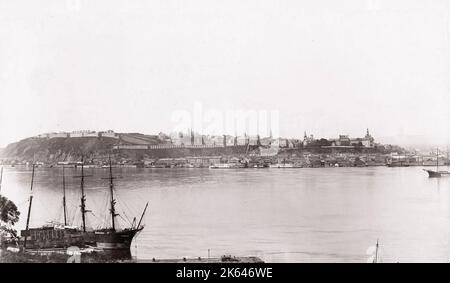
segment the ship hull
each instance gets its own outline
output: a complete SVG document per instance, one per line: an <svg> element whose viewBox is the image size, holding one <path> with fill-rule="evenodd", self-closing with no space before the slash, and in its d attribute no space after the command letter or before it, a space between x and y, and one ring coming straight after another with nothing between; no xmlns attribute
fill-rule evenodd
<svg viewBox="0 0 450 283"><path fill-rule="evenodd" d="M31 229L28 231L22 231L22 236L18 243L21 248L42 250L47 249L66 249L70 247L87 248L92 247L99 251L114 251L118 250L125 251L130 251L130 248L132 241L137 233L143 229L125 229L120 231L116 231L109 229L98 230L90 232L85 232L73 229L57 229L53 227L44 227L40 228ZM25 237L27 237L26 242L26 247L25 244Z"/></svg>
<svg viewBox="0 0 450 283"><path fill-rule="evenodd" d="M27 231L25 230L21 232L21 237L19 240L18 244L20 248L33 249L66 249L70 247L75 246L81 248L87 247L88 245L93 244L93 236L89 232L85 232L75 229L58 229L54 227L44 227L38 228L31 229Z"/></svg>
<svg viewBox="0 0 450 283"><path fill-rule="evenodd" d="M426 170L424 169L428 174L430 178L438 178L446 176L450 176L450 172L444 171L440 171Z"/></svg>
<svg viewBox="0 0 450 283"><path fill-rule="evenodd" d="M142 230L142 229L126 229L121 231L107 230L102 230L94 231L93 235L96 248L102 250L106 251L121 250L129 250L133 239L138 232Z"/></svg>

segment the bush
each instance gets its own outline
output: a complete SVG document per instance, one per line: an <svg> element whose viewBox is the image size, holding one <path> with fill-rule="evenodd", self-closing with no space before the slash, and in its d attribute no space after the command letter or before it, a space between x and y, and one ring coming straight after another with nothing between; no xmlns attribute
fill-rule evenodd
<svg viewBox="0 0 450 283"><path fill-rule="evenodd" d="M7 199L7 198L0 195L0 222L2 222L8 224L12 226L16 223L17 223L19 219L20 213L16 205L11 201Z"/></svg>

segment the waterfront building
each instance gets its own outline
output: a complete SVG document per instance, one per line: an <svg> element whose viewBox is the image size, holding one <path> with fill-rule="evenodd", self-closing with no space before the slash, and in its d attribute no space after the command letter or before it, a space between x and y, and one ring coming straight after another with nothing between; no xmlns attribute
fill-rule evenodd
<svg viewBox="0 0 450 283"><path fill-rule="evenodd" d="M98 137L99 135L100 134L94 131L86 130L81 130L79 131L74 131L69 134L69 135L71 138L80 137Z"/></svg>
<svg viewBox="0 0 450 283"><path fill-rule="evenodd" d="M249 141L248 137L246 136L238 136L237 139L237 145L247 145Z"/></svg>
<svg viewBox="0 0 450 283"><path fill-rule="evenodd" d="M57 132L59 133L54 132L52 133L47 133L38 135L37 138L45 138L49 139L56 138L67 138L69 136L68 133L64 132Z"/></svg>
<svg viewBox="0 0 450 283"><path fill-rule="evenodd" d="M187 163L192 165L195 167L209 167L210 165L220 163L221 159L221 156L200 156L196 157L187 157Z"/></svg>
<svg viewBox="0 0 450 283"><path fill-rule="evenodd" d="M186 134L182 132L178 132L176 133L172 133L171 136L172 143L175 145L190 145L191 143L191 136L190 134Z"/></svg>
<svg viewBox="0 0 450 283"><path fill-rule="evenodd" d="M114 131L110 130L102 132L99 132L99 136L104 137L114 138L118 139L119 137Z"/></svg>
<svg viewBox="0 0 450 283"><path fill-rule="evenodd" d="M339 139L330 139L327 141L331 142L331 147L356 147L373 148L375 145L374 139L370 134L368 129L367 128L366 135L362 138L350 138L349 135L339 135Z"/></svg>
<svg viewBox="0 0 450 283"><path fill-rule="evenodd" d="M310 135L308 138L306 131L304 133L303 146L305 147L314 142L315 140L313 135Z"/></svg>

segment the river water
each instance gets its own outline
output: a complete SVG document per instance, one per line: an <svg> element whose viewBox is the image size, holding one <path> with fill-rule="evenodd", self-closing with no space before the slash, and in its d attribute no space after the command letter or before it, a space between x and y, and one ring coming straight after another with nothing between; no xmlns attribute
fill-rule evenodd
<svg viewBox="0 0 450 283"><path fill-rule="evenodd" d="M115 175L123 177L116 180L116 191L119 214L117 220L123 227L141 214L146 202L151 202L143 221L146 226L132 244L132 254L139 259L197 257L217 256L228 254L236 256L257 256L268 262L367 262L366 250L379 239L381 259L385 262L450 262L449 230L450 224L450 178L429 179L421 167L390 168L384 167L363 168L261 169L115 169ZM49 169L38 168L36 172L30 227L39 226L51 220L62 221L62 169L57 168ZM92 227L106 226L111 222L108 213L108 181L101 179L109 175L106 169L86 169L86 184L87 206L93 212L88 214L88 225ZM25 226L31 177L31 168L5 168L2 193L17 203L21 213L21 220L16 226L22 230ZM79 200L80 196L79 179L71 177L79 174L80 169L66 169L68 217L72 224L80 225Z"/></svg>

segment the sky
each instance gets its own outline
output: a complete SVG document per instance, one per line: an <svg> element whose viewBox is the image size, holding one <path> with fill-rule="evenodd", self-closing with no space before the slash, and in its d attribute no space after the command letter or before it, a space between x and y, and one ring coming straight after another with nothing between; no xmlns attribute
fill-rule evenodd
<svg viewBox="0 0 450 283"><path fill-rule="evenodd" d="M75 0L8 1L0 0L0 147L24 138L47 132L82 130L108 130L149 133L169 132L175 128L174 113L194 111L195 105L201 105L203 110L218 113L241 110L278 111L278 134L285 137L303 137L304 131L317 137L337 137L340 133L360 138L368 128L378 141L450 143L450 4L444 0L320 0L310 1L288 0L161 0L157 1Z"/></svg>

